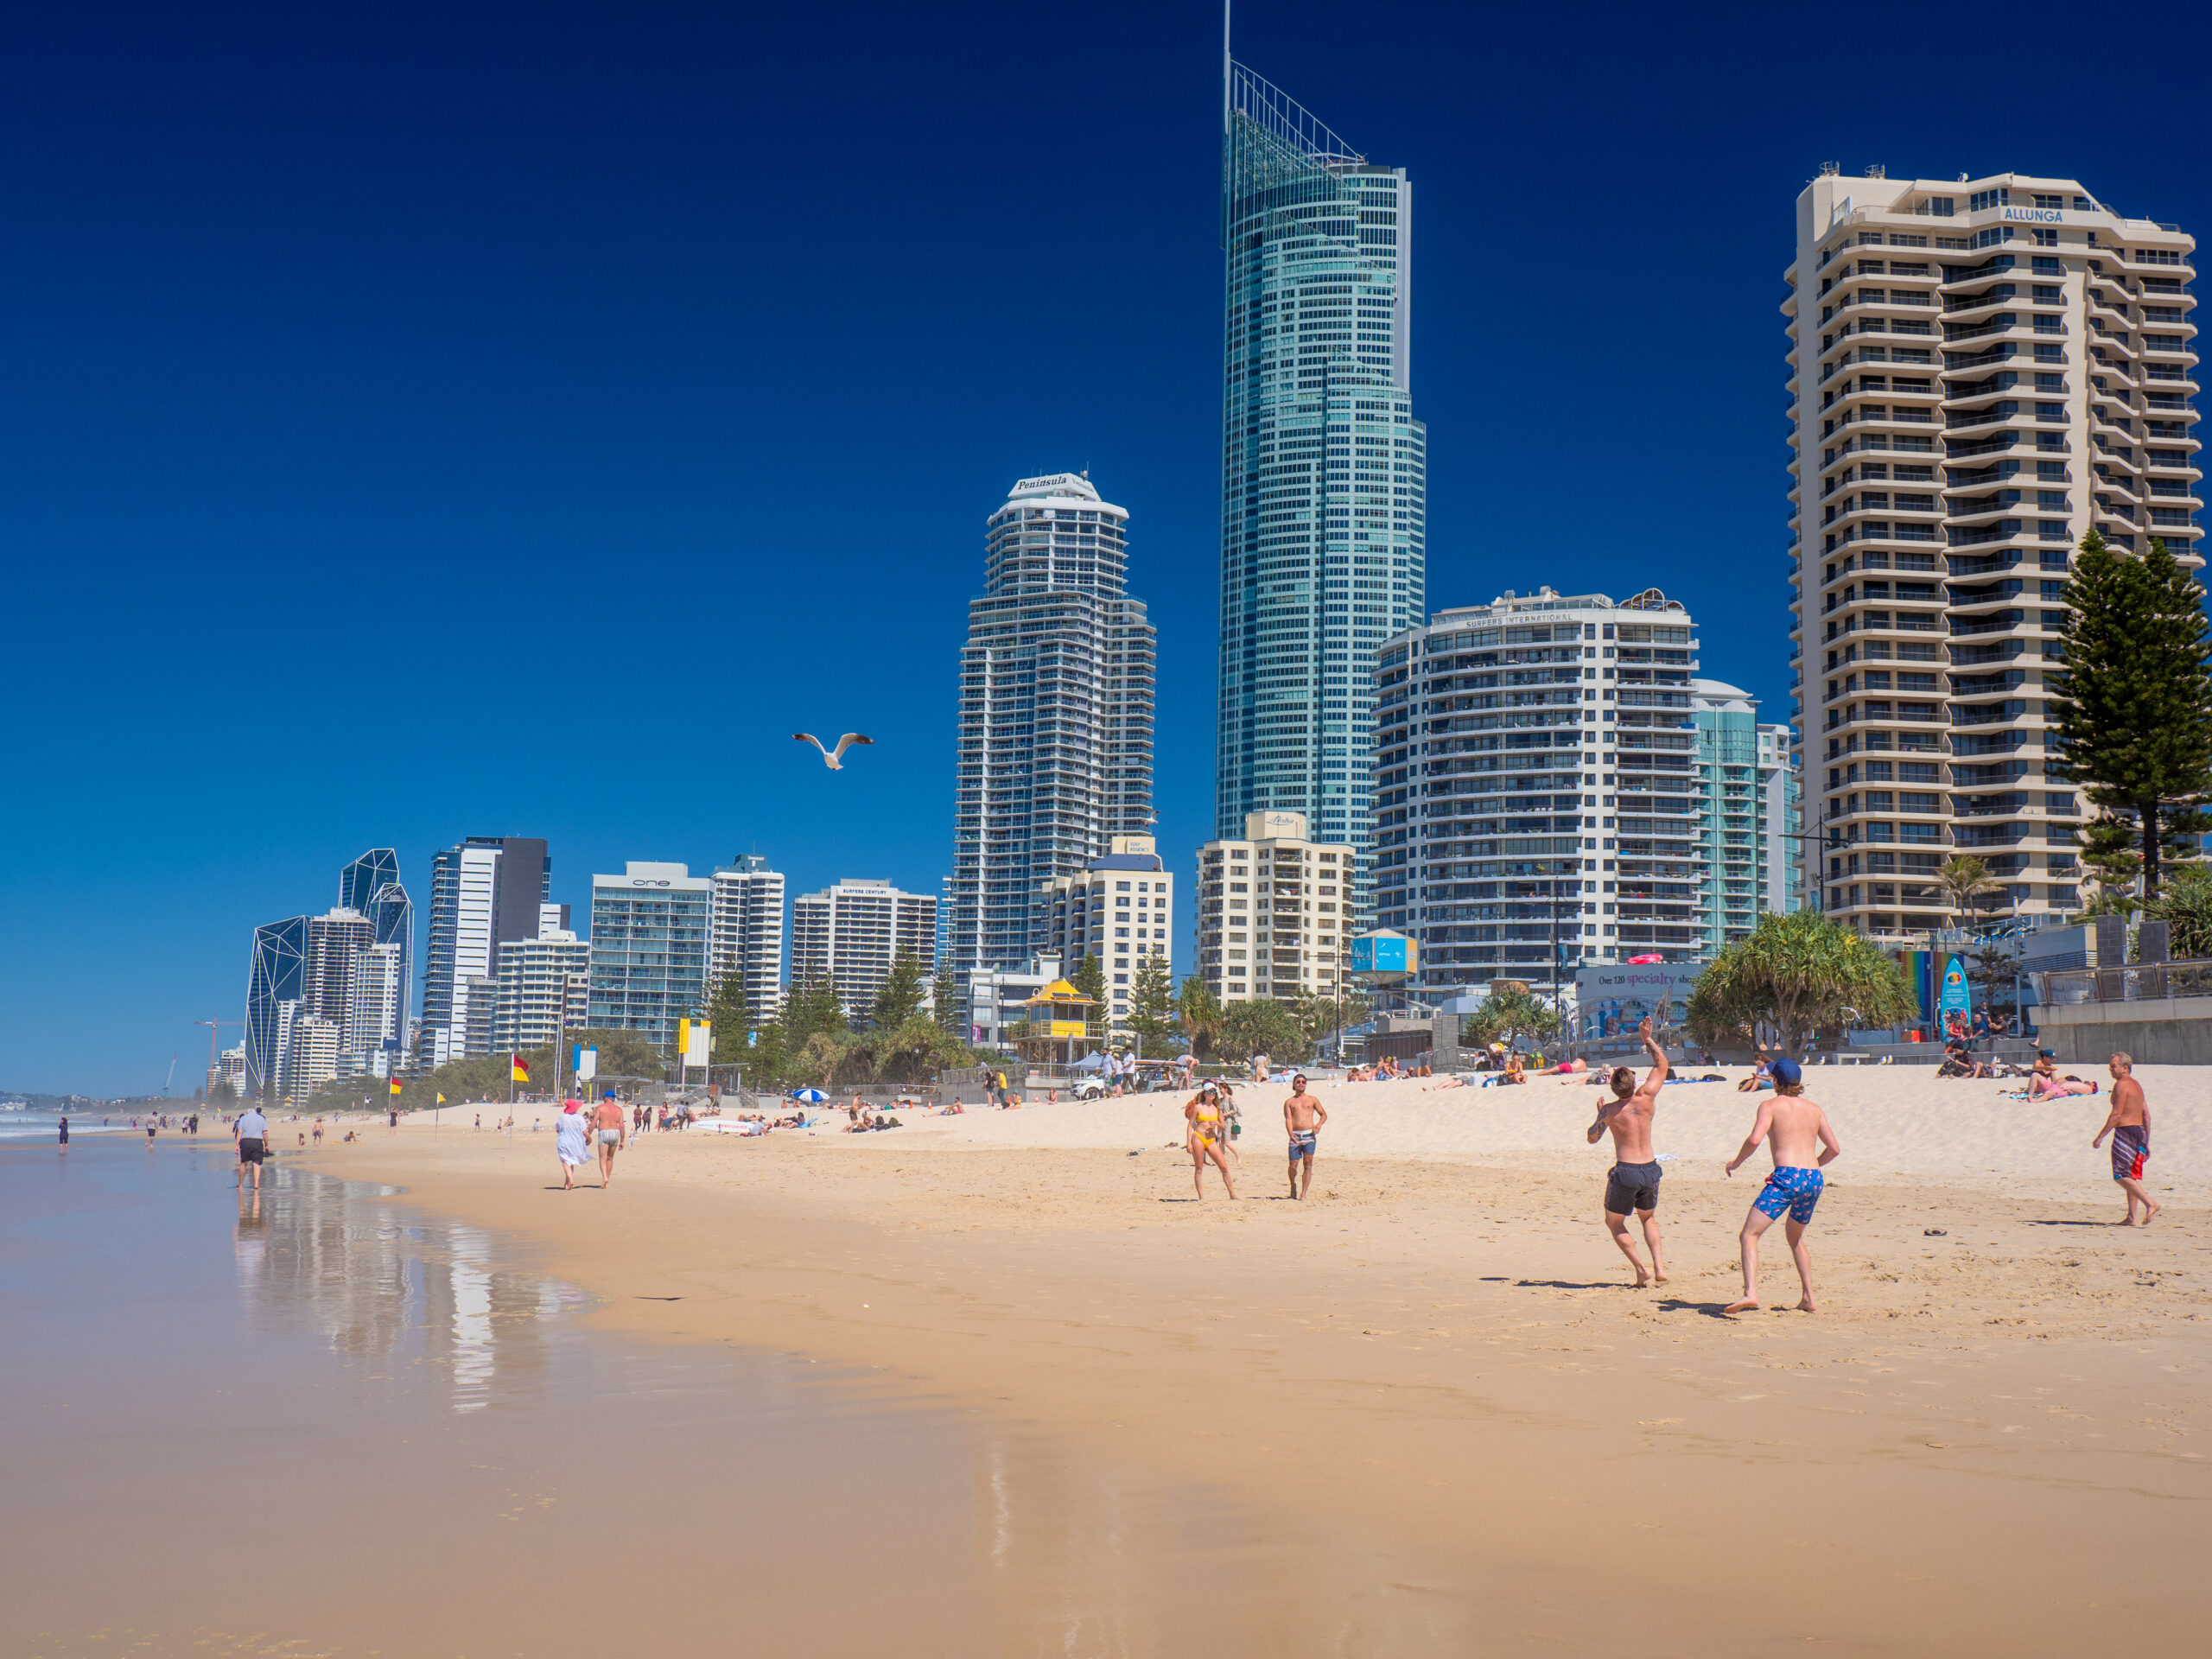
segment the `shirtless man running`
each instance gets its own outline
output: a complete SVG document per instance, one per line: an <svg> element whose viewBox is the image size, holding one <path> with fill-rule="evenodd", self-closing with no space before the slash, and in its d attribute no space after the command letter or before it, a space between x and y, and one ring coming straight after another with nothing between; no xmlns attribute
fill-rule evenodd
<svg viewBox="0 0 2212 1659"><path fill-rule="evenodd" d="M1753 1155L1763 1139L1770 1144L1774 1166L1759 1194L1754 1198L1739 1236L1744 1294L1722 1311L1731 1314L1759 1307L1757 1287L1758 1245L1762 1234L1787 1211L1786 1235L1800 1278L1802 1294L1797 1310L1810 1313L1818 1311L1811 1287L1809 1255L1802 1238L1824 1187L1823 1166L1840 1154L1840 1147L1821 1107L1802 1097L1802 1071L1796 1061L1777 1057L1771 1063L1774 1093L1761 1102L1752 1129L1723 1173L1729 1175Z"/></svg>
<svg viewBox="0 0 2212 1659"><path fill-rule="evenodd" d="M1638 1031L1654 1065L1640 1087L1631 1068L1616 1067L1609 1078L1615 1098L1601 1105L1586 1138L1593 1145L1608 1128L1612 1134L1617 1161L1609 1173L1604 1203L1605 1220L1614 1241L1637 1272L1636 1287L1668 1283L1656 1210L1662 1170L1651 1147L1651 1127L1659 1090L1669 1075L1669 1062L1652 1034L1651 1020L1647 1017ZM1645 1267L1627 1230L1630 1211L1637 1211L1651 1258L1650 1268Z"/></svg>
<svg viewBox="0 0 2212 1659"><path fill-rule="evenodd" d="M1307 1080L1302 1073L1294 1077L1294 1094L1284 1104L1284 1121L1288 1140L1290 1198L1302 1199L1310 1188L1319 1129L1325 1123L1328 1116L1325 1107L1307 1092Z"/></svg>
<svg viewBox="0 0 2212 1659"><path fill-rule="evenodd" d="M2133 1058L2126 1052L2114 1052L2107 1065L2113 1081L2111 1109L2102 1128L2093 1140L2093 1148L2101 1145L2107 1133L2113 1137L2111 1152L2113 1177L2126 1195L2127 1214L2124 1225L2135 1227L2138 1202L2145 1208L2140 1225L2148 1226L2162 1206L2152 1200L2141 1184L2150 1148L2151 1120L2144 1090L2132 1076Z"/></svg>

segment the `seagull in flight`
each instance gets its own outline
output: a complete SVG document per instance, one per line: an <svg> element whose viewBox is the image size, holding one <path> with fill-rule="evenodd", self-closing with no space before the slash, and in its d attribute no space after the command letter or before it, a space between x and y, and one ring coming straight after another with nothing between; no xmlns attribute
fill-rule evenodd
<svg viewBox="0 0 2212 1659"><path fill-rule="evenodd" d="M873 745L873 738L852 732L842 734L834 750L827 748L812 734L801 732L793 734L793 740L812 744L822 755L827 767L833 771L842 770L842 758L848 748L856 744Z"/></svg>

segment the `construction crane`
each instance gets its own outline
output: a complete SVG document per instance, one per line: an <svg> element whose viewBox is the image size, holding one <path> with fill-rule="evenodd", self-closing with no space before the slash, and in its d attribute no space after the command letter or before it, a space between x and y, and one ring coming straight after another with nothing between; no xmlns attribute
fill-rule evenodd
<svg viewBox="0 0 2212 1659"><path fill-rule="evenodd" d="M215 1071L218 1059L218 1046L219 1039L219 1030L226 1027L237 1027L242 1025L243 1021L223 1021L217 1020L195 1021L195 1025L210 1027L210 1061L208 1070L211 1080Z"/></svg>

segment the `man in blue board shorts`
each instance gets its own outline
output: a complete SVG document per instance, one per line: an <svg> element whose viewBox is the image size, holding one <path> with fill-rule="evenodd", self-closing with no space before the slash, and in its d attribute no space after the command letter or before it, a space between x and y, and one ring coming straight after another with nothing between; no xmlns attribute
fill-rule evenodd
<svg viewBox="0 0 2212 1659"><path fill-rule="evenodd" d="M1802 1238L1824 1189L1824 1168L1841 1150L1821 1107L1802 1096L1802 1069L1795 1060L1777 1057L1770 1065L1775 1092L1762 1101L1751 1131L1723 1172L1729 1176L1753 1155L1763 1139L1770 1144L1775 1166L1759 1193L1755 1197L1739 1236L1744 1294L1723 1311L1731 1313L1758 1310L1757 1272L1758 1240L1772 1224L1787 1214L1786 1234L1801 1281L1800 1312L1818 1311L1811 1287L1809 1255Z"/></svg>

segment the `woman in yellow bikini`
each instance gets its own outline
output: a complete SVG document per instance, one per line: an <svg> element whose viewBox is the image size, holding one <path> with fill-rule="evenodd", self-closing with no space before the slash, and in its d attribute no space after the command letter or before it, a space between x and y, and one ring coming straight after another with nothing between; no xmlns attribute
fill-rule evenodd
<svg viewBox="0 0 2212 1659"><path fill-rule="evenodd" d="M1210 1157L1218 1168L1230 1198L1237 1198L1224 1149L1229 1131L1217 1084L1209 1079L1184 1109L1189 1127L1187 1142L1193 1161L1193 1183L1198 1199L1204 1200L1203 1173L1206 1160Z"/></svg>

